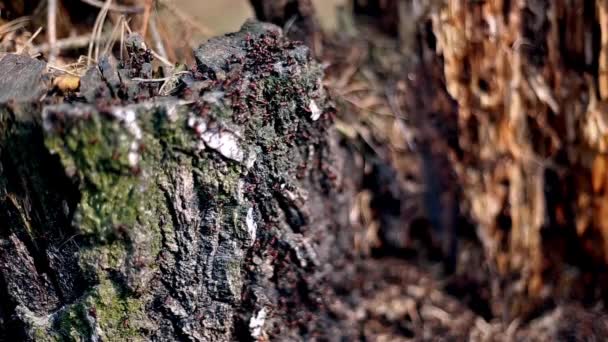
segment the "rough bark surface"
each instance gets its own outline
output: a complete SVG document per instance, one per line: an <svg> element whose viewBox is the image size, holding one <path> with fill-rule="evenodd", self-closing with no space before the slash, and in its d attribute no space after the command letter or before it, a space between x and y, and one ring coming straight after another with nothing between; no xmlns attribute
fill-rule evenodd
<svg viewBox="0 0 608 342"><path fill-rule="evenodd" d="M198 67L179 78L171 96L158 96L160 83L138 82L136 78L151 78L151 56L136 38L128 40L129 58L121 63L105 58L81 79L80 97L48 98L41 103L17 101L23 94L4 93L0 113L0 297L0 337L36 340L188 340L207 341L254 340L266 338L295 339L319 333L323 326L313 322L324 319L322 279L333 263L343 258L342 242L328 232L340 229L338 206L341 197L335 194L339 164L329 139L330 112L321 82L321 68L311 60L307 48L285 40L276 26L249 22L237 33L210 40L195 51ZM0 63L3 83L19 84L43 77L43 68L28 68L35 61L9 54Z"/></svg>

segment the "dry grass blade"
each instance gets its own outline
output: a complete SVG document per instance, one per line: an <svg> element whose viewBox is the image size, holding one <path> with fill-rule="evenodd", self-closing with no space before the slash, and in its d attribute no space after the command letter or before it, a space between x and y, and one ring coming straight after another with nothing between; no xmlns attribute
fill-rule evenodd
<svg viewBox="0 0 608 342"><path fill-rule="evenodd" d="M140 29L140 32L144 40L147 34L147 31L149 24L151 12L153 4L153 0L145 0L144 12L142 21L142 25Z"/></svg>
<svg viewBox="0 0 608 342"><path fill-rule="evenodd" d="M126 18L123 16L121 16L115 25L106 44L106 45L103 50L103 55L106 55L110 53L116 41L119 30L123 31L123 22Z"/></svg>
<svg viewBox="0 0 608 342"><path fill-rule="evenodd" d="M168 60L152 49L149 49L151 54L160 61L160 62L169 67L173 67L175 65Z"/></svg>
<svg viewBox="0 0 608 342"><path fill-rule="evenodd" d="M30 17L25 16L27 17L21 17L4 24L0 26L0 38L9 33L20 29L25 27L28 23L30 21Z"/></svg>
<svg viewBox="0 0 608 342"><path fill-rule="evenodd" d="M72 71L67 68L62 67L55 65L47 64L47 68L53 70L61 71L61 72L74 76L80 77L81 75L77 72Z"/></svg>
<svg viewBox="0 0 608 342"><path fill-rule="evenodd" d="M99 41L99 38L103 29L103 25L108 12L112 2L112 0L107 0L104 6L100 11L96 19L91 35L87 57L88 57L87 62L87 66L90 65L93 55L93 50L95 47L95 60L98 60L99 54L99 44L95 42Z"/></svg>
<svg viewBox="0 0 608 342"><path fill-rule="evenodd" d="M127 24L126 20L123 20L122 24L121 25L120 45L120 59L121 61L125 59L124 58L123 52L125 49L124 40L125 42L125 32Z"/></svg>
<svg viewBox="0 0 608 342"><path fill-rule="evenodd" d="M118 12L125 14L137 14L143 12L144 9L142 7L134 6L126 6L118 4L113 4L115 5L110 5L109 10L109 11ZM83 2L95 7L99 8L103 8L105 4L104 2L97 0L80 0Z"/></svg>
<svg viewBox="0 0 608 342"><path fill-rule="evenodd" d="M150 48L148 48L151 54L163 64L168 67L173 68L175 64L172 63L154 50ZM125 21L125 26L124 26L129 34L132 34L133 32L128 23L128 21Z"/></svg>
<svg viewBox="0 0 608 342"><path fill-rule="evenodd" d="M66 50L75 49L79 49L88 46L91 41L91 36L89 34L84 35L66 38L57 40L55 48L60 52ZM31 53L41 53L48 52L51 48L48 43L44 43L36 46L31 49ZM107 35L103 35L93 42L98 43L105 42L111 38Z"/></svg>
<svg viewBox="0 0 608 342"><path fill-rule="evenodd" d="M28 40L17 52L18 54L22 53L25 49L28 49L33 41L41 32L43 28L41 27L40 26L37 30ZM32 52L32 55L34 55L37 53Z"/></svg>
<svg viewBox="0 0 608 342"><path fill-rule="evenodd" d="M174 72L174 73L167 77L161 78L154 78L150 79L138 78L132 78L133 81L145 83L165 82L174 78L180 75L187 74L191 73L189 72L191 71L177 71L179 72Z"/></svg>
<svg viewBox="0 0 608 342"><path fill-rule="evenodd" d="M158 29L155 16L150 17L150 31L155 47L160 55L164 58L168 60L168 56Z"/></svg>

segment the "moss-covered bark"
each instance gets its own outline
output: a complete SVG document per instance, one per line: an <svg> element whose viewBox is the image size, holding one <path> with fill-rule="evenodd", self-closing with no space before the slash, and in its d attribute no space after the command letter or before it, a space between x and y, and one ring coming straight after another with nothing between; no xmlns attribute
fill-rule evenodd
<svg viewBox="0 0 608 342"><path fill-rule="evenodd" d="M321 83L322 68L312 61L306 48L283 39L278 28L250 22L240 32L213 39L196 50L198 66L181 78L171 96L157 96L159 86L130 80L144 75L151 58L136 39L129 41L130 57L116 66L111 60L103 61L83 78L78 101L48 98L42 103L25 100L3 102L0 112L0 218L0 266L1 316L4 336L41 340L254 340L268 335L285 337L312 334L312 321L324 318L310 313L322 306L319 266L338 256L338 249L329 248L335 242L320 235L340 224L330 217L335 208L327 199L335 187L335 173L328 140L328 124L332 119Z"/></svg>

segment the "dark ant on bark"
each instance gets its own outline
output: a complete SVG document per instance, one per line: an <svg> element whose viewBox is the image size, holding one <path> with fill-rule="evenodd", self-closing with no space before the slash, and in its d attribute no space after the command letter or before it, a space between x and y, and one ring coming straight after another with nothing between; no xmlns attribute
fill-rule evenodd
<svg viewBox="0 0 608 342"><path fill-rule="evenodd" d="M146 263L143 256L139 255L135 257L133 261L133 266L137 267L138 268L144 268L146 265Z"/></svg>
<svg viewBox="0 0 608 342"><path fill-rule="evenodd" d="M119 237L124 239L124 238L128 237L129 232L129 228L127 225L123 224L117 224L115 227L115 231L118 236Z"/></svg>
<svg viewBox="0 0 608 342"><path fill-rule="evenodd" d="M131 168L131 172L134 176L138 176L141 175L142 171L142 170L139 166L135 166Z"/></svg>
<svg viewBox="0 0 608 342"><path fill-rule="evenodd" d="M271 239L270 243L268 243L272 246L275 246L277 242L277 240L276 236L273 236Z"/></svg>

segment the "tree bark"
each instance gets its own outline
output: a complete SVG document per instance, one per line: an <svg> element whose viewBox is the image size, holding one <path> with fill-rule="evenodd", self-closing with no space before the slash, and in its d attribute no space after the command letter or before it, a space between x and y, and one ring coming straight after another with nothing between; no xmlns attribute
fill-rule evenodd
<svg viewBox="0 0 608 342"><path fill-rule="evenodd" d="M321 67L310 59L308 48L285 40L276 26L249 22L236 34L212 39L195 51L198 67L180 77L172 96L159 96L160 84L138 80L151 77L151 57L136 38L128 40L129 58L118 65L107 58L81 78L80 98L49 96L40 103L21 93L5 92L0 112L0 224L0 336L9 339L48 340L187 340L208 341L294 339L321 333L325 285L320 281L335 263L347 256L348 235L329 235L343 226L340 196L336 194L341 159L330 142L331 111L321 81ZM17 85L25 75L31 89L47 76L26 57L9 55L0 62L3 82Z"/></svg>

